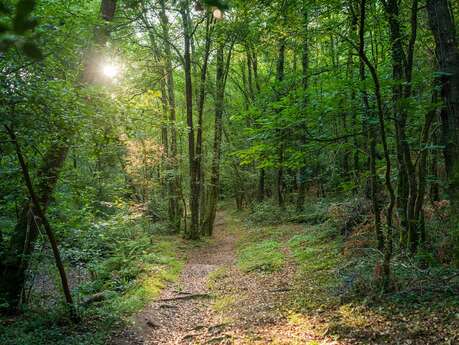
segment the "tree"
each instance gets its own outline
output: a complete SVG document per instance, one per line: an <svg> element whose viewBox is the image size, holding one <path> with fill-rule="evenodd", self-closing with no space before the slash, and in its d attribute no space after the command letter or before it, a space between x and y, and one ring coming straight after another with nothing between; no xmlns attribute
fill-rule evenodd
<svg viewBox="0 0 459 345"><path fill-rule="evenodd" d="M33 207L31 209L29 201L25 202L16 225L7 250L5 252L1 261L0 270L1 274L0 293L8 302L9 306L13 309L17 308L20 302L25 282L25 274L28 268L29 262L29 257L33 249L33 245L38 235L40 223L43 219L35 221L30 215L37 214L40 218L40 211L45 215L50 199L51 199L60 174L70 148L70 141L61 137L59 142L50 146L48 152L44 155L44 160L38 173L40 181L36 189L36 202L32 202ZM94 57L97 49L94 47L89 51L85 61L86 65L80 81L84 83L91 83L95 81L98 74L94 66ZM104 20L109 21L113 19L116 6L116 2L112 0L103 0L101 3L101 10L100 15ZM99 47L106 43L108 36L108 32L106 26L96 28L94 36L95 45ZM39 210L37 208L38 201L40 203ZM63 137L69 133L62 133Z"/></svg>
<svg viewBox="0 0 459 345"><path fill-rule="evenodd" d="M445 164L448 177L448 192L452 206L452 210L457 214L459 207L459 109L457 102L459 95L459 51L454 22L449 1L445 0L429 0L427 3L427 11L431 30L435 40L437 64L438 71L436 73L441 86L441 96L443 103L444 111L442 111L442 127L445 150L444 148Z"/></svg>

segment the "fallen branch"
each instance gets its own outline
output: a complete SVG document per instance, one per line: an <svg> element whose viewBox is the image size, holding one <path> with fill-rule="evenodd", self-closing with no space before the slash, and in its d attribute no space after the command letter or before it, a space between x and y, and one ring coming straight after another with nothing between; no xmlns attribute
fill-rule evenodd
<svg viewBox="0 0 459 345"><path fill-rule="evenodd" d="M86 306L96 302L100 302L106 299L106 295L105 292L98 292L100 293L96 293L83 299L82 304Z"/></svg>
<svg viewBox="0 0 459 345"><path fill-rule="evenodd" d="M227 334L224 334L224 335L212 338L206 341L206 344L221 344L222 342L231 338L231 336Z"/></svg>
<svg viewBox="0 0 459 345"><path fill-rule="evenodd" d="M183 341L187 341L190 340L198 335L199 334L188 334L184 336L183 336L181 340Z"/></svg>
<svg viewBox="0 0 459 345"><path fill-rule="evenodd" d="M213 332L217 330L221 330L220 331L228 325L228 323L224 323L226 322L218 324L212 325L207 327L208 332Z"/></svg>
<svg viewBox="0 0 459 345"><path fill-rule="evenodd" d="M165 298L157 300L157 302L162 302L180 300L184 300L198 298L210 297L210 295L208 294L188 294L186 295L173 297L169 298Z"/></svg>
<svg viewBox="0 0 459 345"><path fill-rule="evenodd" d="M147 319L146 320L146 324L151 328L155 329L160 328L160 325L151 320Z"/></svg>

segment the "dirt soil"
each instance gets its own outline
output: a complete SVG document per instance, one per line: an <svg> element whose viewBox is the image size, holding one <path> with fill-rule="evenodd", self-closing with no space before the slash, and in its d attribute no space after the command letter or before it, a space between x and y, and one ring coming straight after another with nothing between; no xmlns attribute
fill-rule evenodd
<svg viewBox="0 0 459 345"><path fill-rule="evenodd" d="M288 247L282 248L286 261L281 270L269 273L255 272L241 272L236 263L237 245L243 242L245 229L223 212L218 212L213 238L207 243L202 243L189 251L187 262L178 281L167 286L158 298L132 319L132 326L112 336L108 344L113 345L231 344L238 345L292 345L307 344L311 345L392 344L459 344L453 330L446 332L435 330L434 338L428 338L427 333L437 322L442 326L456 327L438 317L449 313L426 313L427 320L406 315L406 311L392 316L362 306L344 305L338 308L324 306L312 312L299 313L292 305L299 288L308 290L308 285L298 280L300 276ZM286 233L290 236L296 232L301 233L303 228L292 224Z"/></svg>
<svg viewBox="0 0 459 345"><path fill-rule="evenodd" d="M237 267L235 261L236 243L238 239L237 232L227 230L224 212L218 212L213 238L210 243L197 247L190 251L188 260L177 282L166 287L158 298L133 318L133 326L119 334L112 336L109 345L230 344L314 344L317 340L312 333L297 326L287 320L286 313L287 298L292 289L289 285L295 272L294 265L287 263L281 271L266 275L255 273L243 273ZM330 342L320 339L320 344L339 344L336 342Z"/></svg>
<svg viewBox="0 0 459 345"><path fill-rule="evenodd" d="M220 340L225 340L224 329L224 324L219 321L211 306L214 301L208 286L208 275L219 268L233 265L235 257L235 237L225 231L224 217L221 212L217 216L214 236L209 245L202 245L190 251L187 262L182 272L178 282L170 285L163 290L159 298L134 317L133 326L112 338L110 343L114 345L140 345L193 344L204 339L211 341L215 344L221 344Z"/></svg>

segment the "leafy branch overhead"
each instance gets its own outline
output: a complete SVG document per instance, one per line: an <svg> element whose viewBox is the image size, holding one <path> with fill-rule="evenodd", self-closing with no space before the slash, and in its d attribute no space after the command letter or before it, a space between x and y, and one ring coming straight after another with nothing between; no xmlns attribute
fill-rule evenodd
<svg viewBox="0 0 459 345"><path fill-rule="evenodd" d="M0 52L4 52L14 46L15 46L21 50L29 57L38 60L43 58L42 53L38 45L34 31L38 24L38 20L32 13L36 5L36 0L19 0L14 7L9 2L2 0L0 3L0 13L1 17L0 26Z"/></svg>

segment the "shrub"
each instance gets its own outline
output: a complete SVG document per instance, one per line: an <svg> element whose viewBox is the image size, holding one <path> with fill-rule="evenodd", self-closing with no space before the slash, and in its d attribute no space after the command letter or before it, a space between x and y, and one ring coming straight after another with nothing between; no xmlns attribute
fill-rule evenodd
<svg viewBox="0 0 459 345"><path fill-rule="evenodd" d="M289 221L300 223L304 223L314 225L322 223L329 219L328 209L328 205L329 206L327 201L315 201L308 203L306 203L303 211L299 213L297 212L291 215Z"/></svg>
<svg viewBox="0 0 459 345"><path fill-rule="evenodd" d="M264 225L269 225L280 224L284 222L287 217L288 219L288 214L286 210L283 210L273 203L268 201L252 204L251 208L251 212L248 216L246 220L249 224Z"/></svg>

